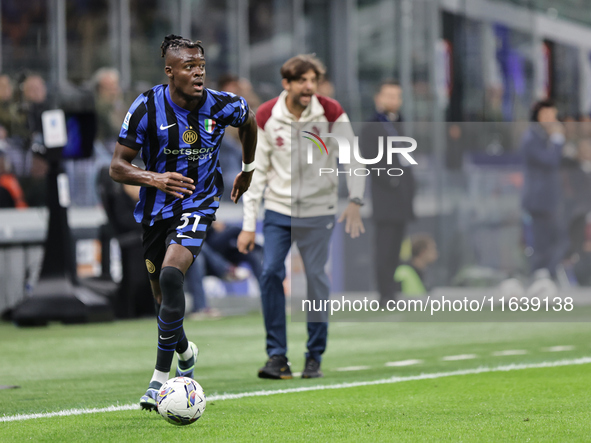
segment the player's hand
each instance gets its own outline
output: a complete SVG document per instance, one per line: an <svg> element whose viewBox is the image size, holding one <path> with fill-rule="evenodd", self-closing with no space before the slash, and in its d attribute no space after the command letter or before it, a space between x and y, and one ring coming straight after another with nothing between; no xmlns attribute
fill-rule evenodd
<svg viewBox="0 0 591 443"><path fill-rule="evenodd" d="M246 231L242 230L239 234L237 240L237 247L240 253L246 254L250 252L254 249L255 243L255 232Z"/></svg>
<svg viewBox="0 0 591 443"><path fill-rule="evenodd" d="M167 172L163 173L154 173L153 186L166 193L182 199L186 196L191 196L195 187L193 184L194 181L190 178L186 177L179 173L175 172Z"/></svg>
<svg viewBox="0 0 591 443"><path fill-rule="evenodd" d="M240 198L248 189L250 185L252 178L254 170L253 171L247 172L241 171L236 177L234 181L231 195L231 199L236 205Z"/></svg>
<svg viewBox="0 0 591 443"><path fill-rule="evenodd" d="M346 208L343 212L338 220L339 223L345 221L345 232L351 235L351 238L355 238L360 237L361 233L365 233L365 229L361 218L360 211L360 206L354 203L350 202Z"/></svg>

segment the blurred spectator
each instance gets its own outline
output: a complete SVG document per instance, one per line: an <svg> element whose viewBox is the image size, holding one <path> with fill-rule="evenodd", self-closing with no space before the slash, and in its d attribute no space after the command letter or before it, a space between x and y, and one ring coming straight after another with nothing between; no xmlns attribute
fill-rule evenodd
<svg viewBox="0 0 591 443"><path fill-rule="evenodd" d="M8 75L2 74L0 77L0 102L4 103L11 102L13 99L14 90L13 86L12 81Z"/></svg>
<svg viewBox="0 0 591 443"><path fill-rule="evenodd" d="M237 248L237 237L241 230L239 227L227 227L223 222L214 221L208 232L200 254L196 260L194 266L190 267L185 276L187 291L193 296L193 312L201 315L193 315L192 318L211 317L218 317L220 312L208 306L202 282L203 276L212 275L228 282L240 281L249 277L252 273L242 265L247 264L258 282L262 272L262 248L259 244L247 254L240 253Z"/></svg>
<svg viewBox="0 0 591 443"><path fill-rule="evenodd" d="M193 301L193 310L190 319L200 319L206 317L221 317L220 311L209 306L207 300L203 284L203 278L208 275L214 276L224 281L231 282L235 282L245 280L250 276L250 272L246 268L239 266L235 266L208 244L204 241L201 252L195 260L194 264L188 269L185 275L185 284L187 291L191 294Z"/></svg>
<svg viewBox="0 0 591 443"><path fill-rule="evenodd" d="M400 288L392 278L398 266L401 246L407 223L414 218L413 202L415 191L415 180L409 164L398 156L392 156L392 163L388 164L387 155L383 155L381 159L374 167L387 169L398 168L404 172L399 176L391 176L385 173L371 175L371 187L374 229L374 260L380 303L384 304L396 295ZM401 122L402 91L400 85L392 80L384 80L374 98L376 113L367 121L371 123L365 126L362 135L361 147L365 158L374 160L378 155L378 137L398 136L400 128L395 127L395 123Z"/></svg>
<svg viewBox="0 0 591 443"><path fill-rule="evenodd" d="M553 102L548 99L537 103L533 106L531 118L532 122L522 138L521 149L524 161L524 183L522 201L523 210L529 215L533 251L531 263L531 270L534 275L543 275L548 273L551 277L556 278L556 269L564 257L567 245L565 237L562 218L560 168L565 140L564 127L556 118L557 110Z"/></svg>
<svg viewBox="0 0 591 443"><path fill-rule="evenodd" d="M318 95L327 96L327 97L334 98L335 94L335 91L333 83L325 76L319 82L317 92Z"/></svg>
<svg viewBox="0 0 591 443"><path fill-rule="evenodd" d="M23 101L32 105L44 104L47 98L47 90L46 85L44 79L40 75L34 74L29 74L25 79L22 84L23 97Z"/></svg>
<svg viewBox="0 0 591 443"><path fill-rule="evenodd" d="M21 112L25 114L27 118L27 128L32 139L34 139L36 134L42 134L42 129L41 114L48 109L47 98L47 90L45 82L43 78L36 74L29 74L23 81L21 85L22 94L21 107Z"/></svg>
<svg viewBox="0 0 591 443"><path fill-rule="evenodd" d="M47 162L44 157L37 153L32 153L30 156L30 165L28 169L28 174L20 178L20 183L24 193L25 199L29 206L34 207L47 205L46 204L47 175L49 167Z"/></svg>
<svg viewBox="0 0 591 443"><path fill-rule="evenodd" d="M568 256L574 267L574 272L579 283L587 285L591 284L591 239L589 229L589 224L591 212L591 139L586 138L579 141L577 148L577 166L566 170L564 176L564 190L567 207L567 219L570 244Z"/></svg>
<svg viewBox="0 0 591 443"><path fill-rule="evenodd" d="M218 78L217 83L218 90L221 91L230 92L236 95L240 95L240 90L239 77L235 75L231 74L223 74Z"/></svg>
<svg viewBox="0 0 591 443"><path fill-rule="evenodd" d="M6 133L1 134L1 139L12 136L15 129L25 127L25 119L18 115L15 102L14 101L14 90L12 82L8 75L0 75L0 126L5 129Z"/></svg>
<svg viewBox="0 0 591 443"><path fill-rule="evenodd" d="M244 78L240 78L239 81L240 95L245 98L251 110L256 111L261 103L260 97L258 95L254 90L252 83L248 79Z"/></svg>
<svg viewBox="0 0 591 443"><path fill-rule="evenodd" d="M252 85L249 80L237 76L232 74L223 74L218 78L217 83L218 90L232 93L244 97L250 107L255 112L261 102Z"/></svg>
<svg viewBox="0 0 591 443"><path fill-rule="evenodd" d="M110 179L107 165L100 170L96 185L111 228L115 238L119 243L121 254L122 278L118 288L114 302L115 315L119 318L127 318L154 314L152 293L147 270L143 259L142 230L141 225L136 222L133 215L134 208L139 198L140 187L116 183Z"/></svg>
<svg viewBox="0 0 591 443"><path fill-rule="evenodd" d="M84 185L80 187L86 189L86 196L81 196L74 192L75 202L91 205L96 203L96 196L90 185L95 182L94 178L104 166L110 163L114 149L121 127L121 123L124 119L127 111L123 99L123 95L120 85L120 76L117 69L104 67L97 70L92 77L91 84L94 90L97 127L97 133L94 145L94 158L90 160L77 161L70 165L70 176ZM84 180L85 175L88 179Z"/></svg>
<svg viewBox="0 0 591 443"><path fill-rule="evenodd" d="M120 86L119 72L115 69L111 68L101 68L93 75L93 83L95 87L97 120L98 126L97 139L106 145L114 144L118 137L121 125L121 123L124 119L126 112L123 102L123 95ZM105 146L112 152L113 148Z"/></svg>
<svg viewBox="0 0 591 443"><path fill-rule="evenodd" d="M14 89L11 79L6 75L0 75L0 139L4 152L11 166L11 170L18 178L28 174L31 166L32 156L30 150L35 144L42 145L41 126L41 112L46 109L47 92L43 79L37 75L22 76L18 90L18 94L14 94Z"/></svg>
<svg viewBox="0 0 591 443"><path fill-rule="evenodd" d="M25 201L23 192L17 179L10 171L10 165L9 160L4 150L0 148L0 208L26 208L27 206Z"/></svg>
<svg viewBox="0 0 591 443"><path fill-rule="evenodd" d="M427 234L416 234L411 239L411 245L412 253L411 260L407 263L401 264L396 270L394 276L394 280L400 284L402 294L409 296L425 295L428 290L424 282L424 273L428 266L436 261L438 257L438 253L436 244L433 238Z"/></svg>
<svg viewBox="0 0 591 443"><path fill-rule="evenodd" d="M205 251L203 247L201 252L195 259L194 263L189 268L185 274L185 285L186 291L192 296L192 311L188 318L195 320L209 317L212 318L221 317L221 314L219 310L209 307L207 301L203 284L203 280L206 275L206 266Z"/></svg>
<svg viewBox="0 0 591 443"><path fill-rule="evenodd" d="M205 242L214 250L222 256L226 260L236 268L241 266L247 263L258 282L262 272L262 247L256 243L253 250L244 255L238 250L237 243L237 238L242 228L235 226L227 226L224 222L214 221L208 232Z"/></svg>
<svg viewBox="0 0 591 443"><path fill-rule="evenodd" d="M22 175L25 167L25 159L26 155L23 149L25 142L29 136L29 132L27 128L27 119L25 114L18 112L18 106L14 99L14 89L11 79L6 75L0 75L0 141L6 160L10 165L12 174L18 175Z"/></svg>
<svg viewBox="0 0 591 443"><path fill-rule="evenodd" d="M32 174L31 169L33 167L32 150L42 153L44 151L42 133L42 125L41 116L43 112L49 108L47 101L47 90L45 82L42 77L36 74L26 74L21 80L19 89L21 98L17 101L15 113L16 117L13 121L11 130L12 136L18 139L19 150L18 155L12 155L11 159L19 176Z"/></svg>

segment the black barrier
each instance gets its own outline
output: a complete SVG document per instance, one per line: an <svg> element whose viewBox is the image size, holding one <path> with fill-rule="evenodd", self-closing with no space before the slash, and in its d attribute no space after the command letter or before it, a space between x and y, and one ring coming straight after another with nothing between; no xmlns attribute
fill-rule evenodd
<svg viewBox="0 0 591 443"><path fill-rule="evenodd" d="M40 277L30 296L14 308L11 319L19 326L37 326L46 325L50 321L60 321L64 323L82 323L96 321L108 321L113 319L113 312L107 299L80 285L76 275L71 231L68 223L69 189L68 180L62 165L62 158L82 158L88 153L96 131L93 115L82 113L61 117L58 111L57 116L48 118L44 125L44 140L46 145L43 153L49 164L49 171L47 177L47 204L49 211L47 235L44 246L44 257ZM50 133L60 124L64 126L63 131L67 131L67 143L49 142Z"/></svg>

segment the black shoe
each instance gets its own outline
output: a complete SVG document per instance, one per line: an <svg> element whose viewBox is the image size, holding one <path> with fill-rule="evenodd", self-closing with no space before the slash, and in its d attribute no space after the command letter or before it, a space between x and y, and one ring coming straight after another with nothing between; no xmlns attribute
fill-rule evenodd
<svg viewBox="0 0 591 443"><path fill-rule="evenodd" d="M310 357L306 359L305 367L302 373L301 377L306 379L309 378L318 378L323 377L323 373L320 369L320 364L321 363Z"/></svg>
<svg viewBox="0 0 591 443"><path fill-rule="evenodd" d="M264 367L259 369L258 376L259 378L272 379L292 379L293 377L287 357L283 355L274 355L269 358Z"/></svg>

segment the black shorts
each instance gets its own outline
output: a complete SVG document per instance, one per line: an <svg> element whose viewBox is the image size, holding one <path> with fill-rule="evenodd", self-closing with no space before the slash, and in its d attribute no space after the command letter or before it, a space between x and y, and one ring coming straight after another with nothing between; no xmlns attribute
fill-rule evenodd
<svg viewBox="0 0 591 443"><path fill-rule="evenodd" d="M172 244L178 244L187 248L193 255L194 260L200 251L208 229L215 217L214 215L201 215L197 212L188 212L163 220L155 222L153 226L143 224L143 242L145 263L151 280L158 280L161 268L168 246Z"/></svg>

